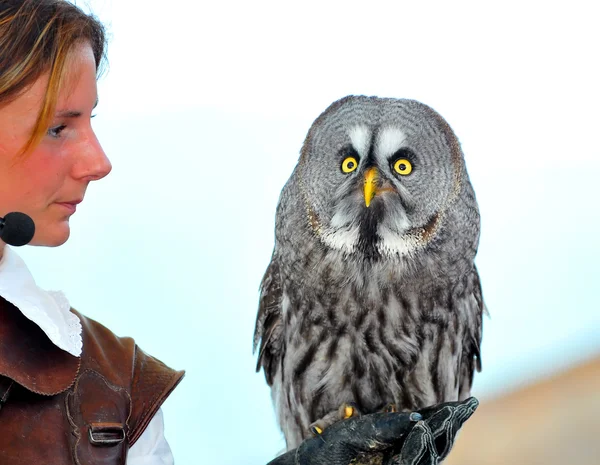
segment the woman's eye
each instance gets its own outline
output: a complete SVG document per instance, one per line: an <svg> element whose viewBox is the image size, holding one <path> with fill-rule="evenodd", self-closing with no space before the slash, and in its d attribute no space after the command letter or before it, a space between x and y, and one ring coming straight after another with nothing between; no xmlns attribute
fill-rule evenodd
<svg viewBox="0 0 600 465"><path fill-rule="evenodd" d="M53 127L48 129L47 134L52 137L56 138L60 137L61 132L66 128L66 125L62 124L61 125Z"/></svg>
<svg viewBox="0 0 600 465"><path fill-rule="evenodd" d="M401 175L409 175L412 171L412 165L409 160L401 158L394 162L393 167L395 172Z"/></svg>
<svg viewBox="0 0 600 465"><path fill-rule="evenodd" d="M358 161L355 157L349 156L343 160L341 167L343 173L350 173L355 170L358 166Z"/></svg>

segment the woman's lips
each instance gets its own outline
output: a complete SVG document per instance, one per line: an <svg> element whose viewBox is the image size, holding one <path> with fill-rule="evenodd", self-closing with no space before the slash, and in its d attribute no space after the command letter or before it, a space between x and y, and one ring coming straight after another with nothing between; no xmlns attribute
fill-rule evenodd
<svg viewBox="0 0 600 465"><path fill-rule="evenodd" d="M66 209L70 214L74 214L76 211L76 206L82 201L80 200L74 200L76 201L64 202L57 202L58 205Z"/></svg>

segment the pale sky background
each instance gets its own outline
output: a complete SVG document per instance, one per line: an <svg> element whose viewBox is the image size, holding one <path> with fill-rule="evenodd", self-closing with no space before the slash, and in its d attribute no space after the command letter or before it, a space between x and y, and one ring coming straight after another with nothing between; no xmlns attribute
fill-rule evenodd
<svg viewBox="0 0 600 465"><path fill-rule="evenodd" d="M91 186L73 221L70 242L57 249L26 248L19 250L43 288L63 289L75 307L120 334L133 336L142 348L173 367L187 369L187 376L165 404L166 433L178 464L263 465L285 445L277 428L264 375L255 373L251 346L260 280L269 260L273 244L274 213L279 193L295 165L303 139L312 121L333 101L350 93L419 99L444 115L461 141L482 214L482 235L477 261L491 318L485 320L482 353L484 371L475 377L474 394L484 399L600 353L600 308L596 294L600 256L599 171L600 80L598 12L592 2L376 2L246 2L122 0L92 0L87 2L110 30L109 69L99 83L100 101L94 126L115 168L109 177Z"/></svg>

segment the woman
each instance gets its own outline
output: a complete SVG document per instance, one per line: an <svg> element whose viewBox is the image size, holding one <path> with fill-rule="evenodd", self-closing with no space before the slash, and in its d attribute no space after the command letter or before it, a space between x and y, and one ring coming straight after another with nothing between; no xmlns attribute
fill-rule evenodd
<svg viewBox="0 0 600 465"><path fill-rule="evenodd" d="M68 301L62 294L45 292L36 286L26 267L16 253L0 241L0 397L2 401L0 429L0 463L48 463L47 457L53 457L52 463L121 463L128 457L128 464L172 464L171 452L164 438L160 405L184 376L139 350L131 339L117 337L101 325L69 309ZM60 246L70 237L69 220L84 197L89 182L101 179L111 171L111 165L92 130L90 120L97 101L96 77L104 55L105 39L102 25L68 2L48 0L3 0L0 4L0 217L13 210L27 213L37 226L31 244L43 246Z"/></svg>
<svg viewBox="0 0 600 465"><path fill-rule="evenodd" d="M37 287L24 262L0 240L0 464L27 464L50 463L54 465L112 464L165 465L174 461L163 434L163 421L160 406L184 376L182 371L175 371L140 350L130 338L119 338L103 326L75 311L61 293L49 293ZM17 210L32 217L36 227L31 244L54 247L63 244L70 235L69 221L92 181L101 180L112 168L89 123L98 100L96 81L105 51L105 39L102 25L65 0L0 0L0 217ZM377 454L404 446L403 463L435 463L446 454L459 427L477 406L474 400L413 414L382 414L353 419L330 428L320 437L304 442L299 448L275 460L276 464L348 463L366 450Z"/></svg>

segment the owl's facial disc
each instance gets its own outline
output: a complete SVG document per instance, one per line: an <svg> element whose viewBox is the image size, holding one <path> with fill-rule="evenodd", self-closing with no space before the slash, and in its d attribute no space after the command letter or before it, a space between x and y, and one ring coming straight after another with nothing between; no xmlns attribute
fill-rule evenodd
<svg viewBox="0 0 600 465"><path fill-rule="evenodd" d="M462 155L458 142L445 121L428 107L410 100L381 99L362 97L348 97L333 104L316 120L306 138L297 172L308 216L308 225L322 243L347 255L381 257L412 256L425 248L440 231L448 214L458 208L455 202L460 191L464 174Z"/></svg>
<svg viewBox="0 0 600 465"><path fill-rule="evenodd" d="M329 192L329 213L322 216L320 237L330 247L349 253L361 255L371 258L376 258L382 255L393 255L409 253L414 248L412 237L406 236L415 225L412 219L415 207L411 192L409 179L413 173L415 160L412 152L406 148L406 134L397 128L368 128L360 125L349 129L345 144L337 155L338 182L336 188Z"/></svg>

